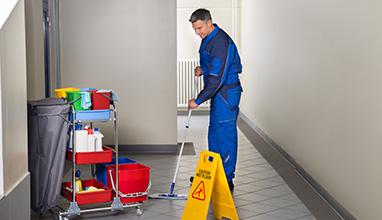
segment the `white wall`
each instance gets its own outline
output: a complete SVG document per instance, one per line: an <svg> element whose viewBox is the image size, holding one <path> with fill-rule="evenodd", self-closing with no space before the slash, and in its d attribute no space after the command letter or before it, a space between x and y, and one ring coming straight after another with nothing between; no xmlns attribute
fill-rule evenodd
<svg viewBox="0 0 382 220"><path fill-rule="evenodd" d="M142 0L138 1L128 0L66 0L60 1L61 29L61 46L62 82L63 86L108 88L113 89L118 93L121 99L119 106L120 144L177 144L176 101L176 0ZM112 135L108 126L105 142L110 143Z"/></svg>
<svg viewBox="0 0 382 220"><path fill-rule="evenodd" d="M26 83L26 62L25 29L24 1L20 0L17 4L5 22L0 30L1 85L2 129L3 160L4 170L4 193L8 195L17 185L28 173L27 166L27 114Z"/></svg>
<svg viewBox="0 0 382 220"><path fill-rule="evenodd" d="M17 0L1 0L0 3L0 28L1 28L8 18L8 17L12 11L14 7L17 3Z"/></svg>
<svg viewBox="0 0 382 220"><path fill-rule="evenodd" d="M177 56L179 59L186 58L198 58L199 56L198 52L200 45L201 40L199 36L196 35L192 27L190 22L188 21L192 12L199 8L205 8L210 10L213 21L219 25L223 29L232 37L233 33L239 32L235 26L237 22L235 18L239 17L237 16L231 17L236 13L240 13L240 4L232 2L237 2L237 0L231 1L233 0L177 0L177 41L178 47L177 52ZM233 6L235 8L234 13L232 10Z"/></svg>
<svg viewBox="0 0 382 220"><path fill-rule="evenodd" d="M350 1L340 0L307 2L299 0L284 1L266 0L242 0L242 56L244 67L242 78L244 90L241 106L241 111L254 122L283 148L339 202L358 219L367 220L381 219L382 213L382 177L381 173L382 137L382 64L381 60L382 48L382 13L381 15L382 2L369 0L363 1Z"/></svg>
<svg viewBox="0 0 382 220"><path fill-rule="evenodd" d="M0 33L1 31L2 27L8 18L8 17L17 3L17 0L8 0L6 1L0 1ZM3 152L2 125L2 117L0 117L0 199L3 197L4 193L4 177L3 158ZM1 98L1 69L2 71L1 62L2 58L1 57L4 56L1 51L3 51L0 44L0 104L2 103ZM0 106L0 116L2 115L1 111L1 104Z"/></svg>

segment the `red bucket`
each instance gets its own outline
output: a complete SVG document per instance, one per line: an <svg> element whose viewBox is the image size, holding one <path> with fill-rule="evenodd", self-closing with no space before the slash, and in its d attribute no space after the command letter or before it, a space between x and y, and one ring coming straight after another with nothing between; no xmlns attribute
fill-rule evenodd
<svg viewBox="0 0 382 220"><path fill-rule="evenodd" d="M111 97L111 92L101 92L91 91L92 95L91 100L92 98L92 109L95 110L101 110L110 109L110 104L112 96Z"/></svg>
<svg viewBox="0 0 382 220"><path fill-rule="evenodd" d="M144 192L148 189L150 174L150 168L141 164L136 163L132 164L118 164L119 170L119 191L124 194L136 193L137 192ZM142 196L131 198L125 198L121 195L121 202L125 204L127 203L140 202L147 200L147 195ZM115 183L115 165L108 165L107 168L107 186L112 187L109 174L111 170L113 179L113 183Z"/></svg>

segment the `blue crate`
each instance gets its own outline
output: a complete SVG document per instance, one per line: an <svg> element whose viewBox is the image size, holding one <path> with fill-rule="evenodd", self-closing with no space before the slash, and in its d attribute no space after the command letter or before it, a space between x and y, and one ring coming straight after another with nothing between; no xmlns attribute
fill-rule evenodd
<svg viewBox="0 0 382 220"><path fill-rule="evenodd" d="M78 121L106 121L110 120L112 110L87 110L83 111L76 111L75 114L75 120Z"/></svg>
<svg viewBox="0 0 382 220"><path fill-rule="evenodd" d="M115 158L113 158L112 162L108 163L96 164L96 177L98 181L105 185L107 185L107 171L106 166L111 165L115 165ZM119 164L123 164L136 163L136 161L130 159L125 157L119 157L118 160Z"/></svg>

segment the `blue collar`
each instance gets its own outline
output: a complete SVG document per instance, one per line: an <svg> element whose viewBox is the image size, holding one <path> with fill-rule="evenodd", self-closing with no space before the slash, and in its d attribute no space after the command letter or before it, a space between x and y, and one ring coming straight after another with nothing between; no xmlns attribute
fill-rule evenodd
<svg viewBox="0 0 382 220"><path fill-rule="evenodd" d="M211 33L207 35L207 37L202 40L201 44L201 48L205 46L209 41L211 41L214 36L216 36L217 32L218 34L219 29L220 29L218 25L214 23L215 24L213 24L215 28L214 29Z"/></svg>

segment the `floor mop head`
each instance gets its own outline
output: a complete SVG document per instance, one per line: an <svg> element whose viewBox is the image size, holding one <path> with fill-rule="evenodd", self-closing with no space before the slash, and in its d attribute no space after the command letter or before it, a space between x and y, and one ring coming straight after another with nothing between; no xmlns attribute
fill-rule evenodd
<svg viewBox="0 0 382 220"><path fill-rule="evenodd" d="M153 199L160 199L177 200L187 200L188 196L186 195L181 195L173 193L155 193L148 196L150 197L148 198Z"/></svg>

